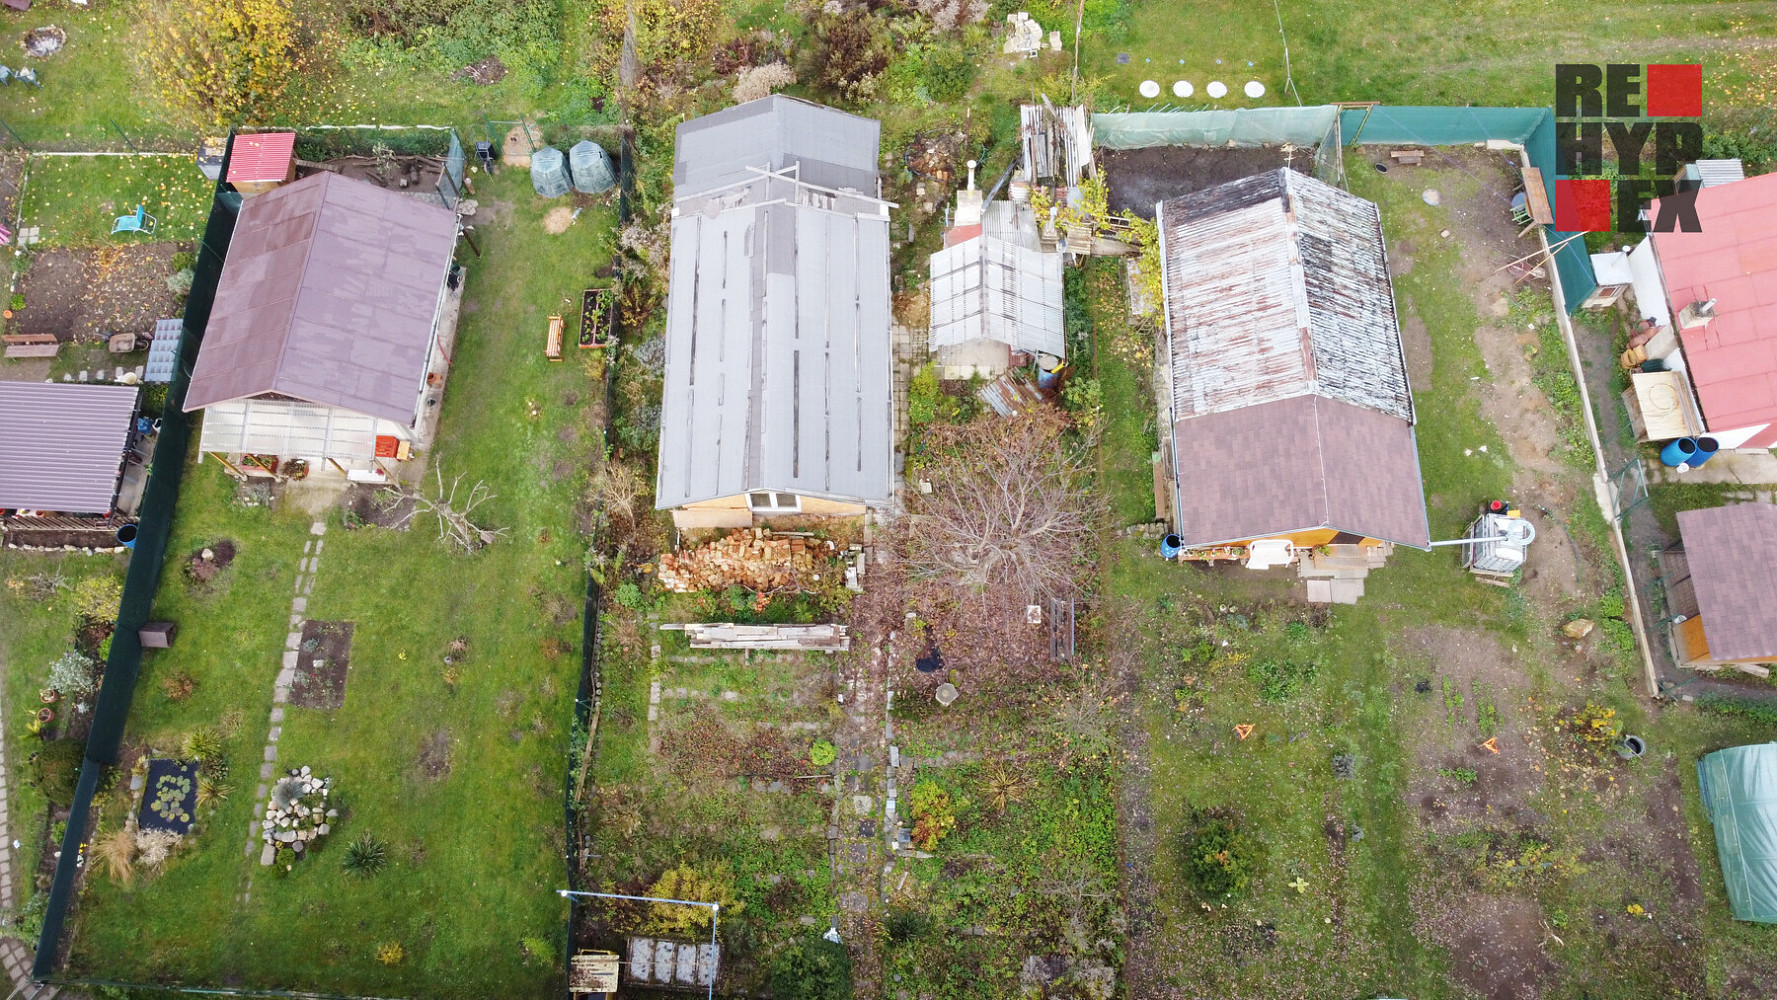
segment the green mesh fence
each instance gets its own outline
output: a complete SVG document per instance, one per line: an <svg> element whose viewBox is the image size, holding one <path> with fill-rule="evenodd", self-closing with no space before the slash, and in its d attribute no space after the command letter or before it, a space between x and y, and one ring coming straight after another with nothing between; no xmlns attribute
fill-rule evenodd
<svg viewBox="0 0 1777 1000"><path fill-rule="evenodd" d="M61 939L78 872L93 800L103 768L115 765L141 665L142 653L138 629L148 622L170 536L193 423L182 408L232 232L240 198L216 184L213 205L200 246L191 291L187 299L173 380L170 385L156 449L157 459L149 475L139 513L137 542L129 563L119 612L77 787L71 807L32 968L33 979L47 979L59 963Z"/></svg>
<svg viewBox="0 0 1777 1000"><path fill-rule="evenodd" d="M1227 110L1102 113L1092 115L1095 145L1111 149L1130 149L1163 146L1212 146L1229 144L1244 146L1290 143L1306 147L1319 145L1337 125L1340 110L1330 105L1295 108L1280 107Z"/></svg>
<svg viewBox="0 0 1777 1000"><path fill-rule="evenodd" d="M1545 108L1502 108L1395 106L1380 106L1342 110L1340 125L1347 144L1449 146L1470 144L1495 139L1523 144L1529 163L1540 170L1550 205L1555 204L1555 142L1552 110ZM1570 239L1578 234L1559 231L1553 226L1546 226L1547 238L1554 251L1558 285L1564 306L1572 313L1598 285L1584 239Z"/></svg>

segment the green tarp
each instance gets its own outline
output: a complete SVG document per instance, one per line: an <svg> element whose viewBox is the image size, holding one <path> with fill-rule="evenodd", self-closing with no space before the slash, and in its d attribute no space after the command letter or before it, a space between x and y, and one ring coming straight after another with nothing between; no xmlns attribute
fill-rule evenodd
<svg viewBox="0 0 1777 1000"><path fill-rule="evenodd" d="M1777 742L1724 749L1704 756L1697 764L1702 801L1713 825L1731 910L1735 919L1777 924Z"/></svg>

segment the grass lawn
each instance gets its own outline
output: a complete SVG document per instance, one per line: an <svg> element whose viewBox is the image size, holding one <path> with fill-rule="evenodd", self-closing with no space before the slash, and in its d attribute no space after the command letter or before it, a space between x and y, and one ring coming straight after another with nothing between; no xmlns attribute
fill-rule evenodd
<svg viewBox="0 0 1777 1000"><path fill-rule="evenodd" d="M213 185L194 165L190 155L159 156L104 156L86 157L34 156L31 160L20 225L40 227L44 246L100 244L111 242L182 241L197 239L207 221ZM117 217L134 214L139 204L158 222L153 234L110 234Z"/></svg>
<svg viewBox="0 0 1777 1000"><path fill-rule="evenodd" d="M1777 22L1731 5L1676 3L1581 3L1576 0L1523 1L1465 7L1380 5L1341 0L1281 3L1282 27L1288 40L1290 68L1304 104L1374 99L1389 104L1540 106L1552 101L1555 62L1703 63L1705 78L1705 114L1712 118L1722 113L1767 115L1777 67L1769 57ZM1126 103L1140 109L1157 102L1226 108L1294 104L1294 95L1284 93L1285 67L1277 13L1267 6L1220 0L1181 9L1162 0L1135 2L1126 34L1087 36L1082 47L1081 74L1107 79L1098 92L1100 104ZM1229 86L1228 99L1208 102L1203 88L1217 78ZM1190 99L1173 98L1171 84L1180 78L1193 82L1197 93ZM1162 84L1158 101L1141 98L1136 87L1147 78ZM1264 82L1267 94L1255 102L1241 92L1246 80ZM1071 22L1054 24L1071 40ZM1132 57L1126 65L1117 64L1118 53Z"/></svg>
<svg viewBox="0 0 1777 1000"><path fill-rule="evenodd" d="M563 236L546 236L539 221L550 204L536 199L522 173L484 179L483 206L499 205L500 219L477 230L486 258L465 257L470 277L434 468L488 482L497 496L479 511L508 536L474 557L446 551L424 521L401 533L371 527L348 531L333 510L307 618L355 622L344 708L334 711L288 707L277 743L279 768L306 765L333 778L343 813L328 840L290 872L261 867L247 833L294 585L314 516L297 510L238 506L233 483L213 461L189 467L155 615L181 624L179 646L148 661L132 712L128 741L166 752L195 727L214 726L226 733L233 792L159 875L126 887L90 874L81 908L70 971L122 980L456 997L544 992L556 983L564 906L552 890L564 883L561 787L578 665L583 571L576 512L587 471L601 447L589 406L599 388L580 364L548 364L540 355L545 319L585 286L610 245L613 210L596 206ZM372 881L349 876L339 864L347 842L367 833L388 845L389 865ZM195 584L177 560L225 538L238 544L236 561L207 585ZM172 701L161 683L182 673L196 681L190 697ZM123 821L123 782L105 802L105 829ZM384 965L376 951L388 942L402 945L403 962ZM468 649L443 661L459 637Z"/></svg>

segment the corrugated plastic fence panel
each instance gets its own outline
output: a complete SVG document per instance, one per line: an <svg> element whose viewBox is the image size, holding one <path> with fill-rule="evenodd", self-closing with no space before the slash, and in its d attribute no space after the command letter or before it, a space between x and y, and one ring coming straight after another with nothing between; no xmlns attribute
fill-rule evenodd
<svg viewBox="0 0 1777 1000"><path fill-rule="evenodd" d="M1346 144L1451 146L1501 139L1524 145L1527 157L1541 172L1551 206L1555 203L1556 167L1553 114L1549 108L1505 108L1394 106L1379 105L1366 109L1344 109L1339 118ZM1556 271L1564 304L1570 313L1576 310L1597 285L1584 239L1574 239L1554 251ZM1545 232L1552 247L1576 235L1548 227Z"/></svg>
<svg viewBox="0 0 1777 1000"><path fill-rule="evenodd" d="M1331 105L1295 108L1281 107L1227 110L1103 113L1092 115L1096 146L1112 149L1128 149L1180 145L1224 145L1231 141L1237 145L1248 146L1288 142L1308 147L1320 143L1339 114L1339 110Z"/></svg>
<svg viewBox="0 0 1777 1000"><path fill-rule="evenodd" d="M437 185L437 189L447 208L455 210L460 197L464 176L466 161L465 151L454 128L450 132L445 164Z"/></svg>
<svg viewBox="0 0 1777 1000"><path fill-rule="evenodd" d="M138 629L148 621L166 553L189 446L192 421L182 408L199 345L211 310L238 209L239 199L224 198L220 182L213 196L213 205L200 246L157 446L157 460L148 478L140 511L138 540L130 559L116 625L76 791L49 896L32 969L33 979L47 978L55 968L68 905L72 897L82 843L101 769L115 764L140 669L142 653Z"/></svg>

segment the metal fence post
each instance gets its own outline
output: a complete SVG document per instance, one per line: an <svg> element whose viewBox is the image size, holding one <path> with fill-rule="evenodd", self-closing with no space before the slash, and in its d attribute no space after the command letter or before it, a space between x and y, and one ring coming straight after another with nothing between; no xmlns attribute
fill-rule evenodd
<svg viewBox="0 0 1777 1000"><path fill-rule="evenodd" d="M6 122L0 118L0 125L21 147L27 151L31 151L32 147Z"/></svg>
<svg viewBox="0 0 1777 1000"><path fill-rule="evenodd" d="M117 133L123 140L124 142L133 152L140 153L141 151L130 139L125 131L113 119L107 119L108 123Z"/></svg>

